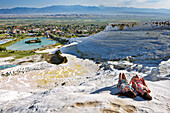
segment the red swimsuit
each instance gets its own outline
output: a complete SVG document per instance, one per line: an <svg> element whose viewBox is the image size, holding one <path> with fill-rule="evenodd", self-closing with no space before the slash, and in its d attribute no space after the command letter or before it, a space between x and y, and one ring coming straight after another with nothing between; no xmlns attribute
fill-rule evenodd
<svg viewBox="0 0 170 113"><path fill-rule="evenodd" d="M132 86L136 91L137 93L141 93L143 95L144 94L144 90L146 90L149 94L149 90L148 87L145 86L140 78L135 78L132 82Z"/></svg>

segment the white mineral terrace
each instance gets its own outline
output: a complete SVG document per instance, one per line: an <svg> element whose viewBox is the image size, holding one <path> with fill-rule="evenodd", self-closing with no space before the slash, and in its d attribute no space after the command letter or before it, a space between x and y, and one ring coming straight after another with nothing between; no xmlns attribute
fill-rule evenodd
<svg viewBox="0 0 170 113"><path fill-rule="evenodd" d="M69 44L61 47L58 47L41 51L36 51L39 53L44 52L53 53L57 50L61 50L62 56L66 56L69 62L58 65L51 64L44 61L39 62L40 56L30 56L30 58L25 58L16 60L13 62L6 61L14 58L10 57L6 58L0 58L1 65L4 64L14 63L15 64L24 60L34 59L35 63L24 63L15 67L5 69L0 71L0 112L5 113L50 113L48 112L62 113L111 113L115 112L124 113L134 112L139 113L170 113L170 59L170 30L144 30L134 31L104 31L92 36L78 39L74 38L70 40ZM145 100L138 96L133 99L122 96L115 95L118 91L117 86L119 73L125 73L128 83L132 77L137 74L142 78L145 78L147 86L150 88L151 92L152 100L150 101Z"/></svg>

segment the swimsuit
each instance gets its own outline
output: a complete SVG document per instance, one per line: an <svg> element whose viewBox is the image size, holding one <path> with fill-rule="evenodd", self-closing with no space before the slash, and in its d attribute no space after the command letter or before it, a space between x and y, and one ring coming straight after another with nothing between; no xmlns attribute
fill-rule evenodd
<svg viewBox="0 0 170 113"><path fill-rule="evenodd" d="M119 89L121 93L125 93L126 92L125 88L129 89L128 90L132 89L128 83L125 79L120 80L118 82L118 87L121 89Z"/></svg>
<svg viewBox="0 0 170 113"><path fill-rule="evenodd" d="M134 88L135 89L137 93L141 93L143 95L144 94L144 90L146 90L149 94L149 90L148 87L146 87L143 83L140 78L138 79L134 79L134 81L132 81L132 88Z"/></svg>

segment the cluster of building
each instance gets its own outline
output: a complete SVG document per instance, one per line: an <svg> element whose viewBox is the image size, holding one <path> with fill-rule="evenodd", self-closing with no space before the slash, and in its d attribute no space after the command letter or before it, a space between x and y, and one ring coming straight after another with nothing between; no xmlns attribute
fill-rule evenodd
<svg viewBox="0 0 170 113"><path fill-rule="evenodd" d="M25 35L42 36L52 34L59 37L83 37L88 36L95 33L102 31L105 27L105 26L94 24L84 25L68 24L66 25L35 25L19 26L7 26L3 28L3 31L0 27L0 34L8 34L6 35L15 37L16 33L18 35L24 34Z"/></svg>

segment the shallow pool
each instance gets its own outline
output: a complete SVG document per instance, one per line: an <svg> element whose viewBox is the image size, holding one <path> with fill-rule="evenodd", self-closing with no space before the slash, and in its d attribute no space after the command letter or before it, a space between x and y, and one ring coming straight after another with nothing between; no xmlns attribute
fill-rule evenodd
<svg viewBox="0 0 170 113"><path fill-rule="evenodd" d="M12 41L12 39L2 39L4 40L0 40L0 44L5 43L9 41Z"/></svg>
<svg viewBox="0 0 170 113"><path fill-rule="evenodd" d="M41 37L40 40L41 38L41 43L32 43L28 44L24 42L28 40L33 40L37 38L30 38L24 39L15 43L12 45L6 48L8 50L31 50L39 48L43 48L43 44L44 45L56 44L56 41L47 39L48 38Z"/></svg>
<svg viewBox="0 0 170 113"><path fill-rule="evenodd" d="M18 65L8 64L3 64L5 65L0 65L0 70L4 70L3 69L14 67Z"/></svg>

